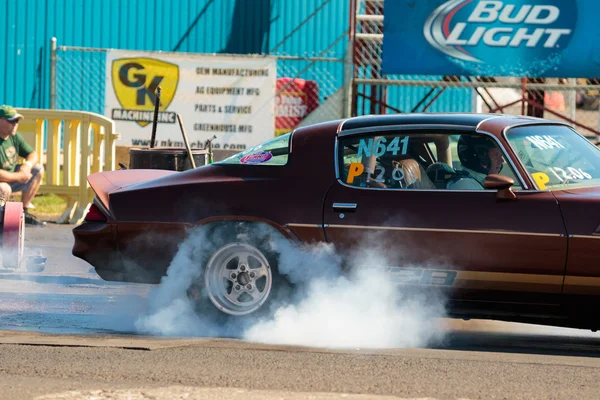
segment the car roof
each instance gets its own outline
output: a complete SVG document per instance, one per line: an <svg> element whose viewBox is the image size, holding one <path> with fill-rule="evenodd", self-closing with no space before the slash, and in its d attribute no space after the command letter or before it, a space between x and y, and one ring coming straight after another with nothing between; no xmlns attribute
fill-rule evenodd
<svg viewBox="0 0 600 400"><path fill-rule="evenodd" d="M508 127L536 124L571 126L561 121L517 115L490 113L465 113L417 113L373 115L360 116L317 123L297 128L294 132L294 137L300 141L307 137L318 136L325 140L331 140L331 138L344 133L364 133L371 130L376 131L378 127L408 126L412 125L450 127L459 127L475 131L486 132L501 138L504 130Z"/></svg>
<svg viewBox="0 0 600 400"><path fill-rule="evenodd" d="M341 123L340 131L382 126L399 125L447 125L477 128L482 122L493 119L502 125L507 126L525 123L540 122L555 122L533 117L503 114L483 113L411 113L405 114L369 115L350 118Z"/></svg>
<svg viewBox="0 0 600 400"><path fill-rule="evenodd" d="M340 131L380 126L399 125L454 125L467 126L475 128L479 123L494 116L493 115L483 114L442 113L420 113L418 114L400 114L372 115L355 117L345 120L341 127Z"/></svg>

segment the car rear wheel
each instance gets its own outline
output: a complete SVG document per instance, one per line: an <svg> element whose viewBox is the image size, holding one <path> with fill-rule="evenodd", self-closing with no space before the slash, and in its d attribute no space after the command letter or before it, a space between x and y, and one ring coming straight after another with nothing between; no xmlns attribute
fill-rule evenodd
<svg viewBox="0 0 600 400"><path fill-rule="evenodd" d="M279 255L273 247L273 241L280 233L270 229L259 223L244 222L233 222L216 223L210 226L201 227L197 249L199 273L188 286L187 294L198 316L203 319L221 322L248 320L270 316L275 309L275 305L284 305L290 300L294 290L284 275L280 274L278 269Z"/></svg>
<svg viewBox="0 0 600 400"><path fill-rule="evenodd" d="M223 246L216 250L208 261L204 273L204 284L208 297L214 306L225 314L236 316L248 315L256 311L264 305L271 293L273 282L273 273L267 257L259 248L247 243L235 242Z"/></svg>

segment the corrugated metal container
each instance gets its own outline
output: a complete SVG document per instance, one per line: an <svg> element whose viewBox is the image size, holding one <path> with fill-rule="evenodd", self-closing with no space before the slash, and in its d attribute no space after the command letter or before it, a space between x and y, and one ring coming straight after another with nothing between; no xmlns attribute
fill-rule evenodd
<svg viewBox="0 0 600 400"><path fill-rule="evenodd" d="M0 87L0 104L6 103L21 107L50 108L50 76L51 38L56 37L58 46L76 46L101 49L112 48L118 49L204 53L267 54L303 56L319 56L343 59L346 50L350 0L0 0L0 76L6 77ZM104 52L59 51L56 81L57 93L56 108L93 111L103 113L104 93ZM343 84L343 66L339 63L321 62L311 65L306 61L279 61L278 66L278 77L297 77L317 80L321 102L335 92ZM445 92L428 111L463 111L470 109L470 91L452 89ZM390 87L388 99L391 105L407 113L420 99L427 89ZM298 27L313 14L306 24Z"/></svg>
<svg viewBox="0 0 600 400"><path fill-rule="evenodd" d="M0 102L22 107L49 108L50 38L56 37L59 46L71 46L208 53L265 54L275 49L275 54L302 55L315 55L327 48L348 29L349 1L345 0L1 0L0 5L0 76L6 77L0 87ZM326 55L342 58L346 41L342 40ZM313 18L296 32L298 25L320 7ZM79 76L71 76L72 80L85 79ZM290 33L294 33L283 43L278 46ZM92 53L84 56L94 57Z"/></svg>

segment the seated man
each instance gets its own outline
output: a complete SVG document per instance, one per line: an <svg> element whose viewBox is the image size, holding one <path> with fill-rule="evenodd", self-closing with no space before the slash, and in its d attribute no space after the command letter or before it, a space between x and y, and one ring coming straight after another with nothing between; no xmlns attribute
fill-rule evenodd
<svg viewBox="0 0 600 400"><path fill-rule="evenodd" d="M459 159L462 165L461 172L465 175L458 179L450 181L447 186L447 189L460 190L484 190L483 183L488 174L498 174L502 169L504 161L502 151L492 139L484 136L476 136L464 134L459 139L457 149Z"/></svg>
<svg viewBox="0 0 600 400"><path fill-rule="evenodd" d="M26 224L36 226L45 226L46 224L29 213L28 208L39 188L44 173L43 166L38 163L38 155L31 146L27 144L21 135L17 131L19 122L23 117L13 107L2 105L0 111L0 206L4 206L13 192L21 191ZM26 158L25 164L18 164L18 157Z"/></svg>

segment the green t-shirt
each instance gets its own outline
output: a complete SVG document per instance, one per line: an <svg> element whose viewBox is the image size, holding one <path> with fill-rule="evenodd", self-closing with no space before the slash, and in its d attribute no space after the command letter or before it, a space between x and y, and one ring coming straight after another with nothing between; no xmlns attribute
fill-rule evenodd
<svg viewBox="0 0 600 400"><path fill-rule="evenodd" d="M34 150L30 145L26 143L22 136L17 132L15 136L10 136L6 139L0 139L0 161L2 169L13 173L18 162L18 157L26 158Z"/></svg>

